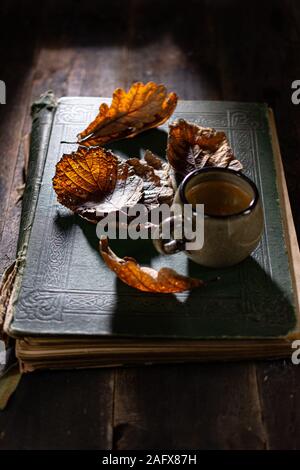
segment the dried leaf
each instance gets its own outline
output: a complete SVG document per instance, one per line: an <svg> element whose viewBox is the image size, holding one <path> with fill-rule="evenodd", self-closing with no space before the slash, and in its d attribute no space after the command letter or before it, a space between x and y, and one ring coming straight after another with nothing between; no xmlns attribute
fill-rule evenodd
<svg viewBox="0 0 300 470"><path fill-rule="evenodd" d="M181 275L172 269L168 268L162 268L158 271L152 268L140 266L135 259L128 257L120 258L109 248L107 237L102 237L99 244L100 252L106 264L117 276L117 277L130 286L142 291L160 293L174 293L181 292L205 285L205 282L199 279L191 278Z"/></svg>
<svg viewBox="0 0 300 470"><path fill-rule="evenodd" d="M142 178L144 182L144 191L142 200L146 207L149 209L159 205L163 203L171 205L174 195L174 189L171 177L170 176L170 165L167 163L162 161L158 156L154 155L151 151L147 150L144 155L144 159L131 158L126 161L129 165L133 167L136 174Z"/></svg>
<svg viewBox="0 0 300 470"><path fill-rule="evenodd" d="M143 180L135 174L134 169L124 161L120 159L111 152L102 148L81 148L76 152L69 154L65 154L56 166L56 173L53 179L53 185L60 203L92 222L97 222L102 216L111 212L120 210L121 208L133 206L140 201L143 195Z"/></svg>
<svg viewBox="0 0 300 470"><path fill-rule="evenodd" d="M174 93L167 94L166 88L162 85L158 85L152 82L145 84L138 82L132 85L128 92L120 88L116 89L113 94L112 102L110 108L105 102L100 105L99 112L94 121L82 132L78 136L78 142L87 146L98 145L102 145L109 142L127 137L132 137L143 131L163 124L172 115L177 103L177 95Z"/></svg>
<svg viewBox="0 0 300 470"><path fill-rule="evenodd" d="M221 167L230 168L238 171L242 169L242 165L235 157L224 132L219 132L214 129L201 127L195 124L180 119L169 126L170 128L168 140L167 155L168 160L177 173L185 175L194 170L199 168L216 166Z"/></svg>

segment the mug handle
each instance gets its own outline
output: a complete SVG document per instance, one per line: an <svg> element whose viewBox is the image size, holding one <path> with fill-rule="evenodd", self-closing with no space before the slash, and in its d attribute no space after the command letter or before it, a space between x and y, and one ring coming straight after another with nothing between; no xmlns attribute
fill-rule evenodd
<svg viewBox="0 0 300 470"><path fill-rule="evenodd" d="M174 227L178 224L182 226L183 222L181 215L172 215L165 219L160 223L156 233L154 234L153 243L155 247L158 252L164 255L171 255L185 250L186 241L184 237L180 238L174 238L174 231ZM173 230L170 230L170 238L165 239L163 236L165 232L165 227L172 227Z"/></svg>

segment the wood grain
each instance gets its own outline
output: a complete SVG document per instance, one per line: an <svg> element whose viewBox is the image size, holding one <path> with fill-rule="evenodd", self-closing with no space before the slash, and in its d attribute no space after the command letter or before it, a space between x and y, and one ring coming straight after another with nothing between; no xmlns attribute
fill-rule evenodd
<svg viewBox="0 0 300 470"><path fill-rule="evenodd" d="M16 204L17 188L22 182L24 161L21 140L30 127L29 103L47 89L52 88L57 95L110 95L116 86L128 87L135 80L152 80L164 83L179 94L182 99L218 99L268 102L274 108L296 229L300 234L300 212L297 204L300 194L300 133L299 122L300 108L291 104L291 81L300 78L300 9L298 0L241 2L237 0L215 1L164 2L156 0L113 0L99 4L95 1L47 0L39 8L33 0L14 2L3 0L0 7L1 79L7 82L7 105L0 107L0 238L0 272L4 269L15 256L20 209L20 203ZM0 414L0 449L78 448L190 448L227 449L300 448L300 416L297 410L298 391L300 387L300 369L285 361L255 363L165 366L83 371L45 372L25 376L6 410Z"/></svg>
<svg viewBox="0 0 300 470"><path fill-rule="evenodd" d="M105 449L109 447L112 439L112 419L113 375L110 370L88 370L86 371L73 371L33 373L23 377L16 393L11 399L9 406L0 415L0 449Z"/></svg>
<svg viewBox="0 0 300 470"><path fill-rule="evenodd" d="M248 363L242 364L225 364L163 366L140 369L122 370L117 371L114 416L114 448L120 450L133 448L142 449L265 449L268 445L264 426L262 422L261 407L257 389L255 366Z"/></svg>

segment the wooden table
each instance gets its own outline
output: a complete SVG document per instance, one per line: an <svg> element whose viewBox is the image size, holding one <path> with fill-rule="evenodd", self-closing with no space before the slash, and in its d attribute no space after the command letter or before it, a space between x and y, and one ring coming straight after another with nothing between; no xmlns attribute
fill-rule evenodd
<svg viewBox="0 0 300 470"><path fill-rule="evenodd" d="M0 107L0 202L1 272L15 257L21 205L18 201L18 187L22 186L24 175L24 156L22 139L30 129L29 104L45 90L53 89L57 95L110 95L116 86L128 87L136 80L163 82L183 99L208 99L254 101L266 101L274 108L295 224L300 234L300 213L298 201L300 197L300 107L291 103L291 82L300 78L300 10L298 1L178 1L151 0L139 1L113 0L98 2L65 1L23 2L4 0L0 7L1 28L0 33L1 62L0 77L7 84L7 104ZM95 449L131 449L138 448L261 449L300 448L300 368L287 361L162 366L36 373L24 376L18 389L4 412L0 413L0 449L76 448Z"/></svg>

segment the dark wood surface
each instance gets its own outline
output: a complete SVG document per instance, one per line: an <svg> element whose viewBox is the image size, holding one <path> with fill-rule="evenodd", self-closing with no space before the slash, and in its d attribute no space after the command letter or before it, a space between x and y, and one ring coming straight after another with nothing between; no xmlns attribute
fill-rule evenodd
<svg viewBox="0 0 300 470"><path fill-rule="evenodd" d="M18 190L24 179L24 154L22 140L30 129L29 104L44 91L51 88L58 95L110 95L116 86L128 87L135 80L163 82L183 99L209 99L255 101L266 101L274 108L295 224L299 236L300 224L299 198L300 194L300 106L291 104L291 82L300 78L300 6L298 0L266 1L166 1L162 0L76 1L13 2L6 0L0 4L0 41L1 57L0 78L7 84L7 104L0 107L0 272L15 258L21 203L17 202ZM5 411L0 412L0 449L59 449L63 448L126 449L142 448L263 449L300 448L300 368L286 361L141 367L115 369L34 373L23 377L20 385Z"/></svg>

